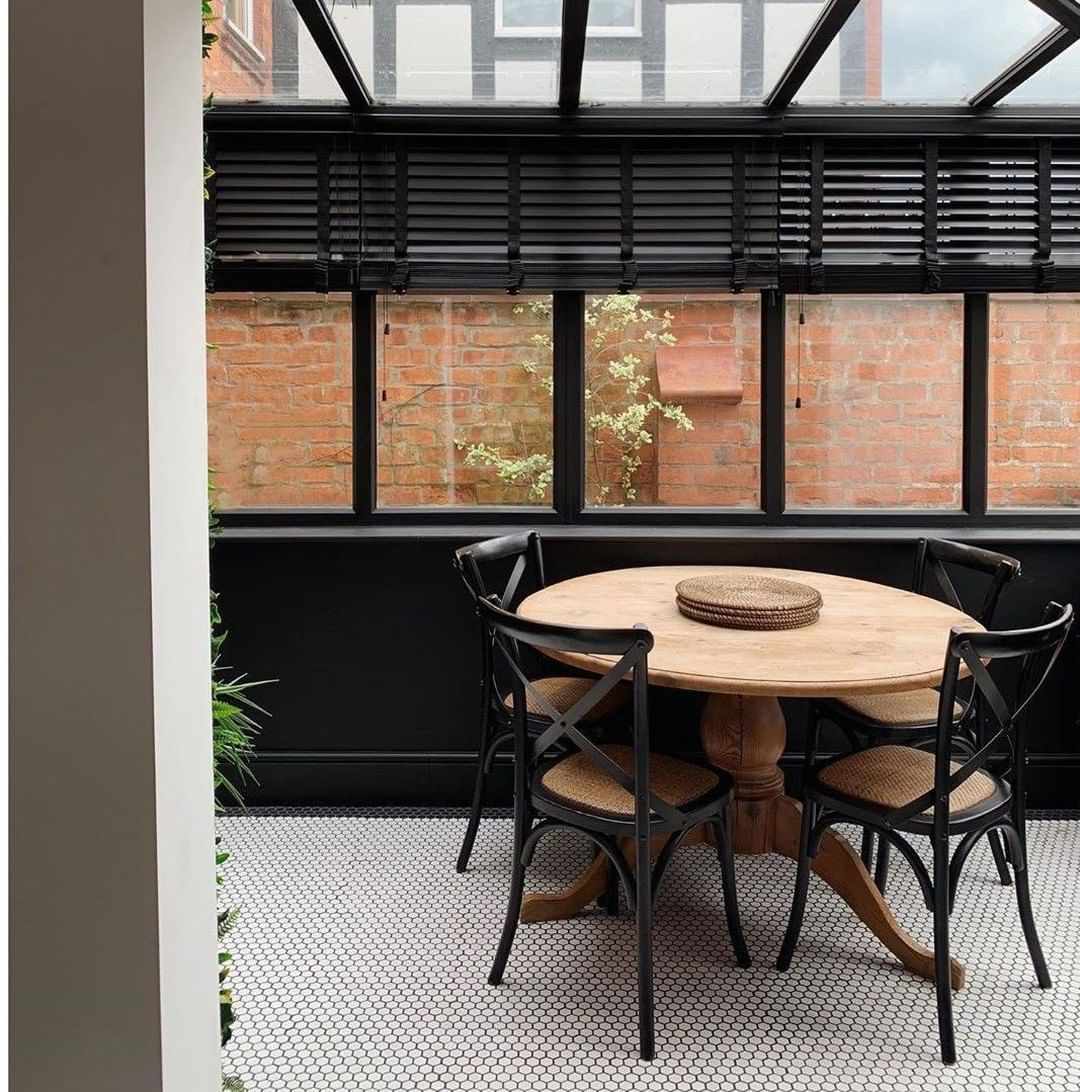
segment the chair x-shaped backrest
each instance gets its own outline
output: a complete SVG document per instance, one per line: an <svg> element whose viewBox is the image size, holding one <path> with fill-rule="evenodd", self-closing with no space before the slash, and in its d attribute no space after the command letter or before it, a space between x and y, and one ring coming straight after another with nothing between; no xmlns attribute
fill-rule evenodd
<svg viewBox="0 0 1080 1092"><path fill-rule="evenodd" d="M502 610L492 597L481 601L480 610L494 634L497 653L505 660L513 676L516 741L526 759L529 779L547 750L566 738L597 769L613 779L634 796L637 819L647 819L650 812L673 824L682 825L685 813L650 791L648 774L649 742L647 707L647 655L653 644L652 635L642 625L628 630L600 630L548 625L523 619ZM520 645L548 652L560 651L619 658L570 709L561 712L529 681L520 664ZM630 674L634 693L633 726L634 774L627 773L584 734L579 726L584 717ZM526 736L525 711L527 694L551 718L551 724L530 743Z"/></svg>
<svg viewBox="0 0 1080 1092"><path fill-rule="evenodd" d="M1028 706L1045 681L1059 656L1072 624L1073 607L1052 602L1047 606L1041 625L1027 630L972 632L953 630L948 645L938 716L934 788L903 807L890 813L890 822L902 821L926 810L932 805L947 807L949 795L980 768L1000 744L1005 744L1010 762L1009 779L1015 779L1019 765L1024 761L1024 736ZM951 766L954 740L952 713L961 664L966 666L972 679L974 697L988 713L996 730L953 772ZM1023 658L1015 701L1009 703L986 666L994 660Z"/></svg>
<svg viewBox="0 0 1080 1092"><path fill-rule="evenodd" d="M921 539L917 545L912 590L926 594L931 575L944 597L950 605L971 615L986 628L990 628L1000 596L1005 586L1020 573L1020 564L1015 559L993 551L947 540ZM963 603L948 569L954 567L986 575L989 579L982 601L977 610L972 610Z"/></svg>
<svg viewBox="0 0 1080 1092"><path fill-rule="evenodd" d="M540 537L536 530L487 540L458 549L455 553L455 563L471 595L476 599L488 598L495 590L489 587L484 574L485 567L510 558L514 559L508 578L501 591L497 592L498 604L509 611L515 609L517 596L526 575L531 575L537 588L545 587L544 564Z"/></svg>
<svg viewBox="0 0 1080 1092"><path fill-rule="evenodd" d="M454 553L454 563L478 611L480 601L494 597L496 604L508 610L513 610L526 577L537 589L545 586L544 564L540 536L535 530L487 540L460 548ZM492 707L497 710L503 709L509 691L501 684L493 657L493 633L481 616L481 649L483 678ZM507 579L500 593L489 588L485 570L512 557L513 562Z"/></svg>

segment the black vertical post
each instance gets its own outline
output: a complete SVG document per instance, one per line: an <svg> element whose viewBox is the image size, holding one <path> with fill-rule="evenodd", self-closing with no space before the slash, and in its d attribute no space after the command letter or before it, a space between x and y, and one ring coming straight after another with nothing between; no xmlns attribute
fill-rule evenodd
<svg viewBox="0 0 1080 1092"><path fill-rule="evenodd" d="M965 512L975 519L984 517L987 510L988 403L989 341L989 302L987 293L970 293L964 296L963 379L963 460L962 501Z"/></svg>
<svg viewBox="0 0 1080 1092"><path fill-rule="evenodd" d="M761 504L769 520L778 520L785 508L785 317L786 297L779 289L768 289L761 296Z"/></svg>
<svg viewBox="0 0 1080 1092"><path fill-rule="evenodd" d="M579 292L556 292L554 296L553 317L553 364L554 386L553 396L554 458L553 498L555 507L563 523L573 522L584 506L584 295Z"/></svg>
<svg viewBox="0 0 1080 1092"><path fill-rule="evenodd" d="M376 489L377 414L376 393L377 338L383 334L376 326L377 300L375 293L354 291L352 298L353 325L352 366L353 394L353 435L352 458L354 511L361 520L370 516L376 504Z"/></svg>

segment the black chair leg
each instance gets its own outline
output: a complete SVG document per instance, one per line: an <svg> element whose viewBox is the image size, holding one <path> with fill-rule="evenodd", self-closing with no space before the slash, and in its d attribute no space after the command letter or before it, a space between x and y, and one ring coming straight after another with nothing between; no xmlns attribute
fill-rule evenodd
<svg viewBox="0 0 1080 1092"><path fill-rule="evenodd" d="M716 840L717 852L721 868L723 897L729 933L738 966L745 968L751 966L751 957L743 933L737 899L733 849L729 825L730 811L726 811L724 817L713 824Z"/></svg>
<svg viewBox="0 0 1080 1092"><path fill-rule="evenodd" d="M654 1000L652 950L652 872L649 839L645 838L636 840L635 850L636 888L635 892L638 945L639 1052L642 1060L651 1061L655 1056Z"/></svg>
<svg viewBox="0 0 1080 1092"><path fill-rule="evenodd" d="M934 907L934 929L935 981L941 1057L944 1064L950 1065L956 1062L955 1038L952 1009L952 991L949 943L949 881L948 836L934 837L934 881L933 885Z"/></svg>
<svg viewBox="0 0 1080 1092"><path fill-rule="evenodd" d="M878 836L877 841L877 856L874 874L874 881L881 894L885 894L887 884L891 846L886 838Z"/></svg>
<svg viewBox="0 0 1080 1092"><path fill-rule="evenodd" d="M489 984L497 986L501 984L503 975L517 930L523 897L525 868L522 863L520 847L515 844L515 854L512 868L510 894L503 928L495 959L488 980Z"/></svg>
<svg viewBox="0 0 1080 1092"><path fill-rule="evenodd" d="M1018 907L1025 938L1040 988L1049 989L1052 983L1041 947L1031 907L1026 850L1019 835L1014 833L1012 828L1006 828L1010 837Z"/></svg>
<svg viewBox="0 0 1080 1092"><path fill-rule="evenodd" d="M481 816L486 780L485 760L486 756L486 747L482 747L478 759L474 789L468 823L464 839L458 857L456 865L456 871L462 874L466 871L477 834Z"/></svg>
<svg viewBox="0 0 1080 1092"><path fill-rule="evenodd" d="M988 840L1000 880L1001 886L1011 886L1012 879L1008 865L1008 857L999 834L997 830L989 830L988 835Z"/></svg>
<svg viewBox="0 0 1080 1092"><path fill-rule="evenodd" d="M778 971L786 971L789 967L800 934L808 891L810 867L809 845L815 810L813 805L804 799L800 835L797 878L789 922L776 966Z"/></svg>
<svg viewBox="0 0 1080 1092"><path fill-rule="evenodd" d="M862 835L860 857L865 868L870 872L873 862L873 857L875 841L875 834L871 829L864 827Z"/></svg>

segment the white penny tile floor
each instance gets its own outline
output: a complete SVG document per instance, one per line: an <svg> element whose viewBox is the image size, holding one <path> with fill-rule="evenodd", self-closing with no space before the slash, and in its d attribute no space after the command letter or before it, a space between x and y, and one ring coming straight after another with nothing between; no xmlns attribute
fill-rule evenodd
<svg viewBox="0 0 1080 1092"><path fill-rule="evenodd" d="M1042 820L1029 823L1034 912L1055 987L1038 990L1024 943L1012 888L1001 888L984 841L969 858L952 922L953 953L968 966L968 987L954 997L959 1064L939 1064L933 985L903 971L830 889L813 877L800 947L788 974L774 970L794 884L795 864L779 857L737 858L738 894L753 967L735 967L724 924L718 865L706 846L680 851L661 893L655 928L657 1059L645 1064L636 1057L635 939L632 919L590 912L572 921L521 926L502 988L485 984L501 926L507 890L511 825L503 816L484 820L467 875L453 871L465 819L403 811L300 811L221 816L218 828L233 858L226 867L224 899L242 910L231 940L237 1021L224 1066L250 1092L373 1090L384 1092L702 1091L1077 1092L1080 1088L1080 821ZM541 842L528 877L528 890L555 890L591 857L585 842L556 833ZM894 853L889 900L904 925L928 942L932 926L913 878Z"/></svg>

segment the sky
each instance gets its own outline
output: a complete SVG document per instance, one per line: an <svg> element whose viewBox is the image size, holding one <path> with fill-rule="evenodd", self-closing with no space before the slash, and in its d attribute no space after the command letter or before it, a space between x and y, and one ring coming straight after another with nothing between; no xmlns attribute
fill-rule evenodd
<svg viewBox="0 0 1080 1092"><path fill-rule="evenodd" d="M966 98L981 88L1038 37L1056 24L1029 0L882 0L883 99L902 102L955 101ZM1075 46L1065 52L1050 72L1041 73L1038 84L1025 90L1024 97L1029 100L1033 92L1041 92L1041 101L1080 101L1080 59Z"/></svg>

